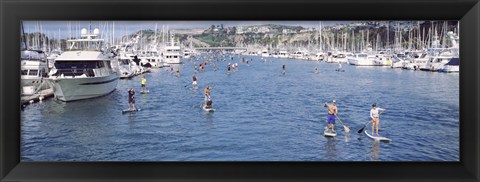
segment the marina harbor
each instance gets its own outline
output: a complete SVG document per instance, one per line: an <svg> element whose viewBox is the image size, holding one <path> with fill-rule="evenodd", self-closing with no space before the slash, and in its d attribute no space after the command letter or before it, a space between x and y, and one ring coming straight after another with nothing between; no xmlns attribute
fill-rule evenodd
<svg viewBox="0 0 480 182"><path fill-rule="evenodd" d="M459 75L460 69L459 46L459 26L457 21L429 21L335 22L319 21L297 25L293 22L240 22L214 21L203 23L187 21L170 25L166 22L147 21L136 24L125 21L84 22L48 21L24 21L22 25L21 76L21 161L459 161Z"/></svg>

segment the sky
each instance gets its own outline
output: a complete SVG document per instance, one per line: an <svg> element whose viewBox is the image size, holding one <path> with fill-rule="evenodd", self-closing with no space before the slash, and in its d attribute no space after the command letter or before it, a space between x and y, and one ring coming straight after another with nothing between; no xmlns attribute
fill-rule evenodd
<svg viewBox="0 0 480 182"><path fill-rule="evenodd" d="M85 28L89 29L89 25L92 25L91 29L98 28L104 32L112 32L113 23L115 26L115 37L121 36L135 32L141 29L155 29L156 24L159 31L163 27L171 29L180 29L203 28L208 28L213 24L217 25L224 24L224 27L257 25L274 24L281 25L302 26L306 28L317 27L319 26L320 21L24 21L23 25L25 33L37 32L41 31L49 36L57 38L60 34L60 38L77 37L80 28ZM330 26L336 24L347 24L353 21L322 21L322 26Z"/></svg>

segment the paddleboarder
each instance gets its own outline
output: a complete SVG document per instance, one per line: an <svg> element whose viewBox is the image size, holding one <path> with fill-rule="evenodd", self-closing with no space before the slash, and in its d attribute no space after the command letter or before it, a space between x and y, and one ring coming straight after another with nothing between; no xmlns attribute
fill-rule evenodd
<svg viewBox="0 0 480 182"><path fill-rule="evenodd" d="M379 116L383 111L384 113L385 109L379 108L376 107L376 103L372 104L372 109L370 111L370 116L372 119L372 135L375 136L379 136L378 132L379 128L379 123L380 121ZM374 133L375 130L375 135Z"/></svg>
<svg viewBox="0 0 480 182"><path fill-rule="evenodd" d="M335 123L335 116L337 115L338 111L338 109L336 105L336 101L334 100L333 100L331 105L328 105L325 101L324 108L325 106L328 110L327 121L327 129L331 131L333 133L335 133L334 127Z"/></svg>
<svg viewBox="0 0 480 182"><path fill-rule="evenodd" d="M141 83L142 91L145 92L146 92L146 81L147 81L144 75L141 79Z"/></svg>
<svg viewBox="0 0 480 182"><path fill-rule="evenodd" d="M195 75L193 75L192 78L192 85L195 85L193 86L197 85L197 79Z"/></svg>
<svg viewBox="0 0 480 182"><path fill-rule="evenodd" d="M208 105L209 101L210 102L210 106L211 106L211 102L210 93L212 88L213 87L207 86L204 90L205 99L204 100L205 105L209 106Z"/></svg>
<svg viewBox="0 0 480 182"><path fill-rule="evenodd" d="M136 106L135 105L135 97L134 99L135 92L133 88L130 88L128 91L129 96L128 99L128 110L137 110Z"/></svg>

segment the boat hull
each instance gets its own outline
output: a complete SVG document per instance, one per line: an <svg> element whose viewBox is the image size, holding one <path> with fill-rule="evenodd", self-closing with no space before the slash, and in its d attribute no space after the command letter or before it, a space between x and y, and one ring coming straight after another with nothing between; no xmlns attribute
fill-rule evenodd
<svg viewBox="0 0 480 182"><path fill-rule="evenodd" d="M49 79L49 83L54 90L54 94L56 99L67 102L92 98L103 96L108 94L115 90L119 79L118 75L114 74L102 77L64 78L57 78Z"/></svg>
<svg viewBox="0 0 480 182"><path fill-rule="evenodd" d="M375 66L374 62L372 60L364 59L349 59L349 63L350 65L359 66Z"/></svg>
<svg viewBox="0 0 480 182"><path fill-rule="evenodd" d="M457 66L453 66L447 65L445 66L444 67L444 68L438 70L439 72L454 73L459 72L459 68L458 64Z"/></svg>

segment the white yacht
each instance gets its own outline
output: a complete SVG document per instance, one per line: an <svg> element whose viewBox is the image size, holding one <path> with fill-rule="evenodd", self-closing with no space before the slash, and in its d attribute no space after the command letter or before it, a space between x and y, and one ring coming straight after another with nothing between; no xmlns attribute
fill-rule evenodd
<svg viewBox="0 0 480 182"><path fill-rule="evenodd" d="M21 52L21 77L22 95L31 95L41 89L47 89L47 84L44 84L43 78L47 77L48 67L48 61L46 55L43 51L37 50L25 50Z"/></svg>
<svg viewBox="0 0 480 182"><path fill-rule="evenodd" d="M55 59L54 69L50 71L48 82L54 90L54 94L57 99L65 102L92 98L106 95L115 90L119 79L118 70L112 69L111 62L112 61L108 54L102 51L104 39L95 39L99 34L99 30L95 29L92 34L86 31L88 29L81 29L81 39L67 40L70 45L68 49Z"/></svg>
<svg viewBox="0 0 480 182"><path fill-rule="evenodd" d="M319 52L319 53L312 54L309 56L309 60L319 61L323 61L325 59L326 55L323 53Z"/></svg>
<svg viewBox="0 0 480 182"><path fill-rule="evenodd" d="M411 61L408 56L404 53L398 53L393 56L392 57L392 63L391 68L401 68L405 66L409 63L411 62Z"/></svg>
<svg viewBox="0 0 480 182"><path fill-rule="evenodd" d="M158 68L163 66L162 59L160 55L159 55L157 51L142 51L142 52L138 57L139 60L140 58L140 63L139 61L140 66L147 68Z"/></svg>
<svg viewBox="0 0 480 182"><path fill-rule="evenodd" d="M349 64L357 66L374 66L374 62L373 61L375 60L375 56L370 55L365 53L357 53L359 54L354 54L353 56L349 58L348 63L349 61Z"/></svg>
<svg viewBox="0 0 480 182"><path fill-rule="evenodd" d="M121 56L120 56L118 60L119 64L119 71L120 77L121 79L125 79L132 78L134 75L135 77L135 71L132 65L135 64L129 57Z"/></svg>
<svg viewBox="0 0 480 182"><path fill-rule="evenodd" d="M459 72L459 65L460 59L458 58L452 58L449 62L442 67L443 68L438 69L439 72L443 72L452 73Z"/></svg>
<svg viewBox="0 0 480 182"><path fill-rule="evenodd" d="M183 52L184 56L183 54L183 58L188 59L191 57L191 53L189 49L185 49Z"/></svg>
<svg viewBox="0 0 480 182"><path fill-rule="evenodd" d="M346 55L348 54L344 53L336 52L338 53L332 53L332 55L327 58L326 62L331 63L347 63L348 61L348 59Z"/></svg>
<svg viewBox="0 0 480 182"><path fill-rule="evenodd" d="M376 59L374 61L374 65L377 66L392 66L392 60L388 57L390 57L386 52L382 52L382 51L375 55Z"/></svg>
<svg viewBox="0 0 480 182"><path fill-rule="evenodd" d="M245 52L247 56L258 56L257 52L253 51L248 51L250 52Z"/></svg>
<svg viewBox="0 0 480 182"><path fill-rule="evenodd" d="M278 58L288 58L289 57L289 53L287 51L281 50L278 52Z"/></svg>
<svg viewBox="0 0 480 182"><path fill-rule="evenodd" d="M417 70L425 68L427 62L430 58L431 56L426 53L422 53L421 55L415 58L409 63L405 65L402 69L415 70Z"/></svg>
<svg viewBox="0 0 480 182"><path fill-rule="evenodd" d="M268 50L265 49L260 52L261 57L270 57L270 55L268 51Z"/></svg>
<svg viewBox="0 0 480 182"><path fill-rule="evenodd" d="M163 55L165 63L170 64L181 64L181 49L177 42L177 45L174 39L174 35L172 33L171 35L169 44L164 48L164 50Z"/></svg>
<svg viewBox="0 0 480 182"><path fill-rule="evenodd" d="M299 50L297 51L296 51L292 54L290 54L290 57L293 59L306 59L307 54L308 55L305 51Z"/></svg>
<svg viewBox="0 0 480 182"><path fill-rule="evenodd" d="M426 62L425 66L426 67L420 68L420 70L425 71L437 71L445 66L453 57L453 55L447 52L444 53L437 56L430 57L428 61Z"/></svg>

